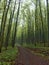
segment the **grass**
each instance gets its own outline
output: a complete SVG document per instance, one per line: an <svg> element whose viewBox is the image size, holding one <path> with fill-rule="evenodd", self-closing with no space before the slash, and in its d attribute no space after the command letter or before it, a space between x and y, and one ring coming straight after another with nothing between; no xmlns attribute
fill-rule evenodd
<svg viewBox="0 0 49 65"><path fill-rule="evenodd" d="M49 59L49 47L43 47L45 46L38 44L40 45L37 44L36 46L32 44L27 44L23 45L23 47L28 48L30 48L32 53L36 54L37 55L43 56ZM34 49L34 50L33 51L33 49Z"/></svg>
<svg viewBox="0 0 49 65"><path fill-rule="evenodd" d="M0 62L0 65L14 65L14 62Z"/></svg>
<svg viewBox="0 0 49 65"><path fill-rule="evenodd" d="M0 65L3 65L1 64L6 65L10 65L12 63L13 65L15 58L16 60L17 54L18 56L18 51L17 47L13 48L9 47L8 50L3 50L1 54L0 52Z"/></svg>
<svg viewBox="0 0 49 65"><path fill-rule="evenodd" d="M39 46L37 43L36 47L34 44L23 44L23 47L30 48L36 48L45 50L49 50L49 47L44 47L43 44L39 44Z"/></svg>
<svg viewBox="0 0 49 65"><path fill-rule="evenodd" d="M41 53L39 52L30 51L35 55L40 56L44 58L46 60L48 60L49 59L49 55L42 54L44 53L42 51ZM46 51L45 52L46 54Z"/></svg>

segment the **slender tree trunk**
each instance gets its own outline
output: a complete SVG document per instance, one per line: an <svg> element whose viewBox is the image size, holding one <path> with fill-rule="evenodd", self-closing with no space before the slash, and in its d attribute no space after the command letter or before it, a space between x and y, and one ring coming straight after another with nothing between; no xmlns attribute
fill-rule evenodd
<svg viewBox="0 0 49 65"><path fill-rule="evenodd" d="M5 0L4 3L4 9L2 17L1 25L0 36L0 54L1 52L2 44L1 39L2 41L2 30L4 19L6 9L7 3L7 1Z"/></svg>
<svg viewBox="0 0 49 65"><path fill-rule="evenodd" d="M37 18L37 10L38 0L36 0L36 4L35 11L35 34L34 32L35 39L34 42L36 47L37 37L37 21L38 23Z"/></svg>
<svg viewBox="0 0 49 65"><path fill-rule="evenodd" d="M7 33L5 45L6 50L8 46L9 36L10 38L10 33L12 25L12 22L14 15L16 3L16 0L15 1L14 7L12 12L11 10L11 12L9 21Z"/></svg>
<svg viewBox="0 0 49 65"><path fill-rule="evenodd" d="M42 24L41 28L41 32L42 36L41 37L41 41L44 42L44 46L45 46L44 37L44 31L43 20L42 12L41 7L41 1L39 0L39 4L40 12L41 24Z"/></svg>
<svg viewBox="0 0 49 65"><path fill-rule="evenodd" d="M14 35L12 41L12 46L14 49L15 43L16 36L17 28L17 24L19 15L20 5L20 0L19 1L19 3L17 13L16 22L15 26Z"/></svg>
<svg viewBox="0 0 49 65"><path fill-rule="evenodd" d="M48 2L49 0L46 0L47 4L47 16L48 28L48 48L49 46L49 3Z"/></svg>
<svg viewBox="0 0 49 65"><path fill-rule="evenodd" d="M7 15L8 14L9 6L10 6L11 0L9 0L9 2L5 12L5 14L3 14L4 15L4 20L2 22L4 23L1 24L1 28L3 29L1 30L0 51L2 47L3 41L4 40L4 30L5 30L5 25L6 25ZM2 25L3 24L3 25Z"/></svg>

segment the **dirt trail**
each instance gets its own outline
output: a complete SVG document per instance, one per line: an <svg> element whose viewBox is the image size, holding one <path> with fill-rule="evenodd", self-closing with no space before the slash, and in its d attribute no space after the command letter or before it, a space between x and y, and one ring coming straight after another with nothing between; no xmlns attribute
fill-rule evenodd
<svg viewBox="0 0 49 65"><path fill-rule="evenodd" d="M18 47L20 55L19 53L19 55L15 62L15 65L49 65L49 60L45 60L43 57L35 55L30 52L31 51L25 48L19 47Z"/></svg>

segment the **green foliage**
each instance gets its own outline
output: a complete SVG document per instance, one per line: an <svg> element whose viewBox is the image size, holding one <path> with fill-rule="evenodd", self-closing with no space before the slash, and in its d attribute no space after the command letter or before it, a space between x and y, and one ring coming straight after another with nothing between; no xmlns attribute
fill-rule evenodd
<svg viewBox="0 0 49 65"><path fill-rule="evenodd" d="M36 43L36 47L34 44L30 43L31 44L27 43L29 44L25 43L24 42L23 47L30 48L38 48L42 49L49 50L49 47L44 47L44 43L43 43L39 44L41 43ZM45 44L47 44L46 42Z"/></svg>
<svg viewBox="0 0 49 65"><path fill-rule="evenodd" d="M9 49L5 51L5 50L1 53L0 54L0 60L3 61L12 61L16 59L18 53L18 49L16 48L7 48Z"/></svg>
<svg viewBox="0 0 49 65"><path fill-rule="evenodd" d="M14 62L0 62L0 65L14 65L16 63Z"/></svg>
<svg viewBox="0 0 49 65"><path fill-rule="evenodd" d="M49 30L48 32L49 28L49 23L48 25L49 17L48 19L49 15L48 16L49 11L48 6L49 8L48 4L49 6L48 0L47 1L47 6L46 6L44 1L46 0L29 0L28 2L26 1L23 3L19 2L18 4L16 3L17 1L12 0L6 1L8 0L2 0L0 6L0 21L1 19L0 28L1 30L0 31L1 35L0 33L0 53L2 49L2 47L5 47L6 48L5 53L3 50L3 53L0 54L0 58L3 59L7 60L9 57L9 62L14 56L10 56L13 54L14 55L15 53L15 51L11 49L12 50L7 50L8 48L7 47L10 45L12 45L13 48L15 45L15 43L23 45L24 47L37 48L35 47L39 48L40 46L40 48L46 46L44 47L48 46L49 43L48 42L49 38L48 40L49 35L48 37L49 33L48 34Z"/></svg>

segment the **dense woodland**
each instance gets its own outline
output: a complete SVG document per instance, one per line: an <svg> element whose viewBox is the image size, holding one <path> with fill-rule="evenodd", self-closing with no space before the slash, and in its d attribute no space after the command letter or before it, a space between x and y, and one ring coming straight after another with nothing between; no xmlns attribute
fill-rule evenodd
<svg viewBox="0 0 49 65"><path fill-rule="evenodd" d="M5 47L5 50L7 50L8 46L12 46L13 49L16 44L24 45L29 44L33 44L35 46L40 45L38 46L49 47L49 0L29 0L31 1L26 0L26 2L22 0L23 1L19 0L20 1L14 0L0 0L0 54L2 50L2 47Z"/></svg>

